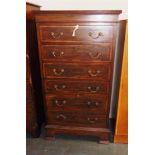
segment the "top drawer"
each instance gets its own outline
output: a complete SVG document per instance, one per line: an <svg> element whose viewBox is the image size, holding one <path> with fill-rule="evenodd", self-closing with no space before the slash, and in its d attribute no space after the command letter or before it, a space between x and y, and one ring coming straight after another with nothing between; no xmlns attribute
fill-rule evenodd
<svg viewBox="0 0 155 155"><path fill-rule="evenodd" d="M51 25L49 26L41 25L39 28L40 33L40 37L41 41L46 42L57 42L61 41L61 42L65 41L88 42L111 42L113 37L113 26L108 25L96 26L76 26L78 25L72 26L55 26Z"/></svg>

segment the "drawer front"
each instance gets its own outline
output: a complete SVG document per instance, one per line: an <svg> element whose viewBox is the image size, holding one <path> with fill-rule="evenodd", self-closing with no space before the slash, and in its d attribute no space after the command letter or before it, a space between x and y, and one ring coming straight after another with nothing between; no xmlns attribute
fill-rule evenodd
<svg viewBox="0 0 155 155"><path fill-rule="evenodd" d="M69 63L64 63L66 64L58 63L44 63L43 65L44 77L47 78L89 78L94 79L98 78L106 80L110 80L110 67L111 67L110 63L91 64L87 64Z"/></svg>
<svg viewBox="0 0 155 155"><path fill-rule="evenodd" d="M108 82L88 80L81 80L76 81L76 80L73 81L66 79L59 80L61 79L57 80L45 80L45 90L47 93L51 93L60 95L64 93L76 94L79 95L84 93L95 94L108 94L109 92L109 84Z"/></svg>
<svg viewBox="0 0 155 155"><path fill-rule="evenodd" d="M61 110L69 112L71 111L80 112L92 112L98 114L102 114L106 115L108 100L108 96L106 95L82 95L79 97L75 95L47 95L46 97L46 101L47 109L53 111L61 111Z"/></svg>
<svg viewBox="0 0 155 155"><path fill-rule="evenodd" d="M46 42L66 41L80 41L85 42L83 41L100 42L112 42L113 34L113 27L111 26L97 26L99 25L91 26L78 26L78 28L75 24L75 26L58 26L60 25L54 26L48 26L44 25L46 26L40 26L40 33L41 41Z"/></svg>
<svg viewBox="0 0 155 155"><path fill-rule="evenodd" d="M80 114L76 113L77 114L73 113L59 112L55 112L49 111L47 113L47 120L48 118L47 123L49 124L66 125L80 126L97 127L106 127L106 116L104 115L95 115L91 113L89 114L84 114L78 113Z"/></svg>
<svg viewBox="0 0 155 155"><path fill-rule="evenodd" d="M42 46L42 60L52 60L57 61L55 60L62 61L92 61L90 62L99 61L111 61L112 57L112 47L110 43L105 43L102 45L66 45L46 45Z"/></svg>

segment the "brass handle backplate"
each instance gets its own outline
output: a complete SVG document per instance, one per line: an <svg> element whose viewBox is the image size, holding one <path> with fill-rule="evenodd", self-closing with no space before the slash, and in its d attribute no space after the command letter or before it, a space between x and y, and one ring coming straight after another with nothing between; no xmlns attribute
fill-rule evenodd
<svg viewBox="0 0 155 155"><path fill-rule="evenodd" d="M93 93L95 93L101 88L99 86L95 87L88 86L88 90Z"/></svg>
<svg viewBox="0 0 155 155"><path fill-rule="evenodd" d="M57 119L61 119L64 120L68 117L64 116L66 115L60 114L56 116Z"/></svg>
<svg viewBox="0 0 155 155"><path fill-rule="evenodd" d="M57 107L58 105L60 107L64 105L65 103L66 105L66 100L60 101L56 100L54 101Z"/></svg>
<svg viewBox="0 0 155 155"><path fill-rule="evenodd" d="M91 70L88 70L89 75L93 77L94 77L101 73L101 71L99 70L95 71L95 72Z"/></svg>
<svg viewBox="0 0 155 155"><path fill-rule="evenodd" d="M60 57L64 55L64 52L59 52L51 51L51 54L55 57Z"/></svg>
<svg viewBox="0 0 155 155"><path fill-rule="evenodd" d="M52 38L56 39L60 39L61 36L63 36L63 32L57 33L57 34L53 32L49 33L51 34Z"/></svg>
<svg viewBox="0 0 155 155"><path fill-rule="evenodd" d="M54 86L55 90L61 90L66 88L66 85L57 85L55 84Z"/></svg>
<svg viewBox="0 0 155 155"><path fill-rule="evenodd" d="M93 105L98 106L99 104L99 102L94 102L88 101L87 104L89 106L95 106Z"/></svg>
<svg viewBox="0 0 155 155"><path fill-rule="evenodd" d="M94 124L97 120L98 122L98 118L90 118L88 117L87 119L89 123Z"/></svg>
<svg viewBox="0 0 155 155"><path fill-rule="evenodd" d="M97 39L102 36L103 36L103 33L101 32L96 33L94 32L89 32L88 35L93 39Z"/></svg>
<svg viewBox="0 0 155 155"><path fill-rule="evenodd" d="M93 52L89 52L89 56L93 59L98 59L100 57L101 53L99 52L95 53Z"/></svg>
<svg viewBox="0 0 155 155"><path fill-rule="evenodd" d="M54 75L62 75L63 74L65 70L64 69L60 69L60 70L54 68L53 71Z"/></svg>

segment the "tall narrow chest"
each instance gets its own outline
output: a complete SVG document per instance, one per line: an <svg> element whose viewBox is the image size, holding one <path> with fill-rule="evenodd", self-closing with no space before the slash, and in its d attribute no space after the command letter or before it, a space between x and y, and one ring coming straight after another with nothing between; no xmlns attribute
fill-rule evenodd
<svg viewBox="0 0 155 155"><path fill-rule="evenodd" d="M67 134L98 136L101 141L108 141L109 137L109 114L113 71L116 43L116 35L118 30L117 26L118 22L118 15L122 12L118 10L113 11L42 11L36 12L35 18L36 20L38 40L40 60L40 68L42 76L42 81L46 119L46 136L50 137L60 133Z"/></svg>

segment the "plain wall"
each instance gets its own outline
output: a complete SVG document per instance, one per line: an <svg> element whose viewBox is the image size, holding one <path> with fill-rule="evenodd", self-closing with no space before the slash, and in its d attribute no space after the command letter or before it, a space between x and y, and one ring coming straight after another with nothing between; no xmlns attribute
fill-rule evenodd
<svg viewBox="0 0 155 155"><path fill-rule="evenodd" d="M128 1L126 0L27 0L27 2L29 2L40 5L41 7L42 5L41 10L121 10L123 11L119 19L127 19L128 13Z"/></svg>

